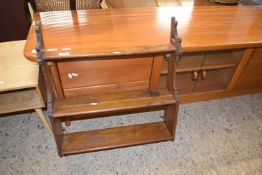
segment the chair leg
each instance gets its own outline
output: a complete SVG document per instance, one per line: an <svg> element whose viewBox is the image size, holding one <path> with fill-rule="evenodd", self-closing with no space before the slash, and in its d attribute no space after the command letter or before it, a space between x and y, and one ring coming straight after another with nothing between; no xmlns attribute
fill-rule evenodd
<svg viewBox="0 0 262 175"><path fill-rule="evenodd" d="M50 126L48 122L45 117L44 113L43 113L42 109L35 109L35 110L39 117L41 121L47 130L51 133L52 133L52 131Z"/></svg>
<svg viewBox="0 0 262 175"><path fill-rule="evenodd" d="M178 113L179 105L177 102L176 104L168 105L164 112L164 120L169 131L173 138L174 140L175 138L175 134L177 122Z"/></svg>

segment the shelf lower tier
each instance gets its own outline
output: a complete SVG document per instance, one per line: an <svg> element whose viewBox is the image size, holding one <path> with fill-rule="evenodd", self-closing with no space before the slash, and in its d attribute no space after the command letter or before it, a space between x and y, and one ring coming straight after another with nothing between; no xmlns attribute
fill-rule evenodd
<svg viewBox="0 0 262 175"><path fill-rule="evenodd" d="M82 132L70 133L65 134L63 140L63 155L74 154L88 152L103 150L136 145L159 142L162 141L173 140L173 139L164 122L155 122L151 123L126 126L96 130Z"/></svg>

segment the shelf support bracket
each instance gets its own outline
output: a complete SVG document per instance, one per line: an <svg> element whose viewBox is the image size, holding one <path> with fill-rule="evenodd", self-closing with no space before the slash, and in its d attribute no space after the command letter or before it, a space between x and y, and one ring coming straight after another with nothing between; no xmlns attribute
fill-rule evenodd
<svg viewBox="0 0 262 175"><path fill-rule="evenodd" d="M181 39L178 35L177 25L178 23L176 19L174 18L176 17L172 17L171 20L171 29L170 40L171 44L175 46L176 50L176 63L180 61L182 53L183 53L182 44L182 37Z"/></svg>

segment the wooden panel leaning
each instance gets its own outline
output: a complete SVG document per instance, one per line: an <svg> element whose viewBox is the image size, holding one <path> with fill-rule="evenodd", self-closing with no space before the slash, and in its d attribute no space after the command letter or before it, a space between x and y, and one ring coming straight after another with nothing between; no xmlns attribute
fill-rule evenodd
<svg viewBox="0 0 262 175"><path fill-rule="evenodd" d="M36 22L35 29L37 37L37 44L36 48L37 54L37 60L40 64L49 90L48 94L48 107L49 115L58 151L59 156L89 152L129 146L170 140L174 140L179 106L176 90L175 80L176 74L176 63L182 53L181 39L177 36L177 22L173 16L171 26L170 50L164 51L143 52L108 55L104 58L92 55L92 58L77 58L65 59L61 58L52 60L45 55L40 22ZM83 120L98 117L103 117L121 114L135 113L154 110L164 110L164 117L163 121L103 129L80 132L68 133L64 133L61 122L79 120ZM111 89L107 92L107 88L97 91L88 92L86 88L92 87L93 89L102 86L107 87L108 83L117 85L123 83L132 83L142 80L148 82L147 86L139 86L139 88L129 87L117 89L112 92ZM165 88L159 88L160 77L163 60L165 54L169 54L167 80ZM88 66L92 65L99 68L94 70L76 69L72 71L80 71L73 75L69 74L69 80L66 77L73 67L69 65ZM69 88L78 88L80 93L73 94L69 97L65 96L59 96L56 90L62 88L62 95ZM48 62L58 65L58 73L50 73ZM81 75L84 70L86 76L81 77L77 80L73 80L74 84L70 84L70 76L77 78ZM114 77L116 69L120 78ZM130 71L129 64L135 73L129 72ZM136 61L139 65L133 65ZM107 76L108 72L112 76Z"/></svg>
<svg viewBox="0 0 262 175"><path fill-rule="evenodd" d="M37 64L30 62L23 57L22 51L25 43L24 39L19 41L4 42L0 43L0 115L8 116L11 113L30 110L34 109L38 116L41 121L48 131L51 133L51 127L46 119L42 110L45 106L45 101L46 103L44 88L43 78L39 72L39 68Z"/></svg>

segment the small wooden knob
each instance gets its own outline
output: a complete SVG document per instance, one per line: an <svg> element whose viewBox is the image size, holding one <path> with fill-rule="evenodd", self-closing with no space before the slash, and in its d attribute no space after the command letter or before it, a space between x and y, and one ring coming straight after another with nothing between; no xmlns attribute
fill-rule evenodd
<svg viewBox="0 0 262 175"><path fill-rule="evenodd" d="M202 72L202 76L201 77L202 79L206 79L207 75L207 73L204 69Z"/></svg>
<svg viewBox="0 0 262 175"><path fill-rule="evenodd" d="M198 75L199 76L197 71L194 71L192 76L192 80L195 81L198 79Z"/></svg>

